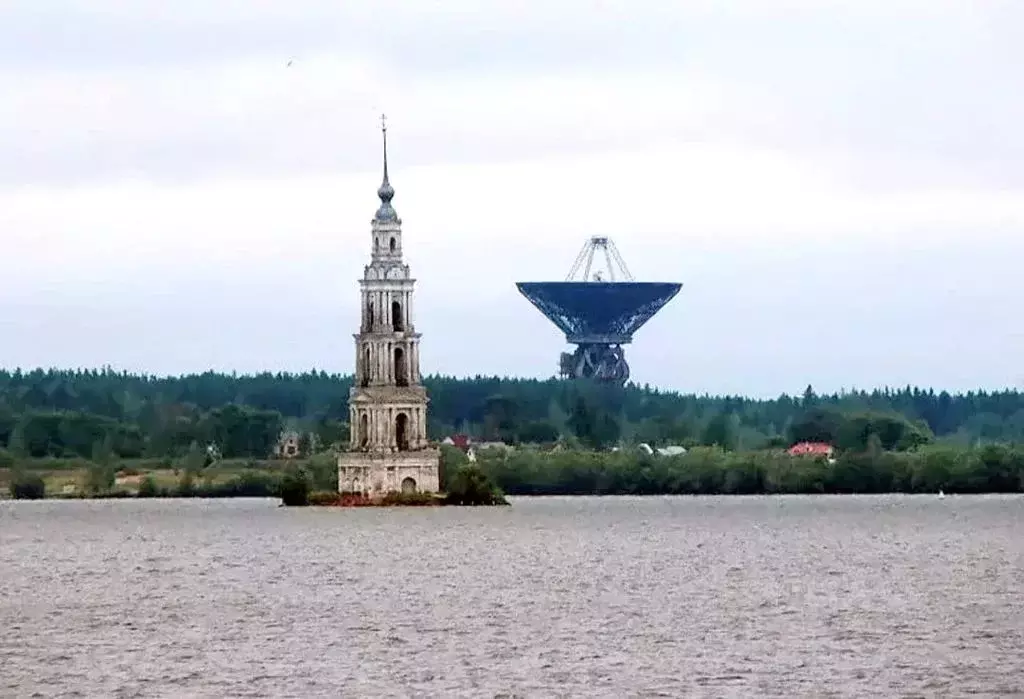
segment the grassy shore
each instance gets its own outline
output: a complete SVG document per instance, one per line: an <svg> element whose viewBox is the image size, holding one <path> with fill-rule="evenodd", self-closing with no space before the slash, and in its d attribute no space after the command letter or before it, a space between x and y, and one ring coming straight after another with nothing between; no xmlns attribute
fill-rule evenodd
<svg viewBox="0 0 1024 699"><path fill-rule="evenodd" d="M1024 491L1024 448L1012 445L993 444L975 447L933 444L902 451L885 451L877 448L839 453L833 458L789 454L782 450L728 451L711 447L696 447L679 456L649 456L623 452L612 453L575 450L544 452L521 450L514 452L490 451L477 457L481 470L503 491L512 495L635 495L804 494L826 493L845 494L901 493L1014 493Z"/></svg>
<svg viewBox="0 0 1024 699"><path fill-rule="evenodd" d="M23 459L0 469L0 499L10 497L10 484L17 474L41 477L48 498L117 497L152 496L211 496L250 495L273 497L282 475L290 469L303 468L315 479L311 486L317 490L337 489L331 478L332 466L323 459L292 461L257 461L251 460L221 461L200 470L188 470L165 459L147 459L125 460L106 466L81 459L53 459Z"/></svg>
<svg viewBox="0 0 1024 699"><path fill-rule="evenodd" d="M448 446L442 449L442 482L450 504L478 504L490 492L516 495L717 494L916 493L944 491L950 493L1024 492L1024 447L1006 444L965 447L934 443L900 451L884 451L875 446L867 450L842 452L831 458L791 455L782 450L732 451L698 446L679 456L645 455L631 451L603 452L580 450L547 451L528 448L513 450L482 450L475 464L468 464L463 453ZM337 497L336 457L324 453L309 459L286 461L218 461L205 467L188 469L167 460L122 461L104 466L79 459L24 460L0 469L0 497L10 497L9 483L16 475L48 497L202 496L211 497L253 496L276 497L287 483L302 490L301 500L312 494L325 504Z"/></svg>
<svg viewBox="0 0 1024 699"><path fill-rule="evenodd" d="M302 506L307 505L352 507L375 506L502 505L507 503L503 495L477 467L463 462L448 469L444 494L418 493L391 493L374 498L338 493L336 457L328 452L310 458L284 461L219 461L201 468L176 467L165 460L127 460L106 464L99 464L79 459L32 459L13 462L0 469L0 498L39 499L190 497L279 497L285 505Z"/></svg>

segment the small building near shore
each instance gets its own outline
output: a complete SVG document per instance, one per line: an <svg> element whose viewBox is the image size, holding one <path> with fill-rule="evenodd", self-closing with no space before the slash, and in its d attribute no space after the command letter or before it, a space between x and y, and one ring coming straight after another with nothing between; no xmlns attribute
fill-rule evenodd
<svg viewBox="0 0 1024 699"><path fill-rule="evenodd" d="M273 457L288 459L295 458L301 455L301 447L300 443L301 437L298 431L290 430L282 433L273 451Z"/></svg>
<svg viewBox="0 0 1024 699"><path fill-rule="evenodd" d="M834 456L835 450L831 444L818 442L800 442L788 448L787 454L794 456L823 456L831 460Z"/></svg>
<svg viewBox="0 0 1024 699"><path fill-rule="evenodd" d="M442 440L442 444L454 447L464 452L467 456L470 462L476 462L477 453L481 450L490 449L508 450L512 448L507 444L503 442L476 442L469 436L465 434L455 434L449 436Z"/></svg>
<svg viewBox="0 0 1024 699"><path fill-rule="evenodd" d="M449 436L442 440L442 444L454 447L468 454L472 441L468 434L455 434Z"/></svg>
<svg viewBox="0 0 1024 699"><path fill-rule="evenodd" d="M653 448L648 443L640 443L636 448L648 455L652 455L657 454L661 456L679 456L687 453L687 449L680 445L667 445L663 447Z"/></svg>

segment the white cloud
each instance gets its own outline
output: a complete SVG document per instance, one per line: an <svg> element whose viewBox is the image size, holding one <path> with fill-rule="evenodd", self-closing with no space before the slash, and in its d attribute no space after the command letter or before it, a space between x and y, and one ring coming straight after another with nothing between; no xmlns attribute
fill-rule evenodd
<svg viewBox="0 0 1024 699"><path fill-rule="evenodd" d="M569 155L487 165L441 165L391 169L398 210L407 221L413 247L432 241L466 247L479 240L574 248L586 235L623 233L625 247L637 249L670 236L686 241L714 238L744 243L814 240L825 230L835 238L877 239L901 230L957 231L964 228L1024 227L1024 192L944 187L881 191L860 188L824 163L778 151L758 151L721 145L667 144L660 147L587 156ZM9 232L6 241L34 263L102 264L111 268L190 261L197 266L220 266L244 259L247 265L263 265L303 249L340 252L354 244L362 256L380 174L367 172L356 175L271 179L210 179L171 186L134 181L68 189L27 187L0 193L0 225Z"/></svg>
<svg viewBox="0 0 1024 699"><path fill-rule="evenodd" d="M0 46L0 79L13 107L0 113L0 178L10 181L81 179L143 172L152 176L201 176L210 169L308 172L310 168L355 170L370 152L358 144L375 115L384 109L406 128L408 162L491 160L525 152L536 156L556 148L598 151L649 138L654 130L668 138L727 139L759 147L910 151L917 157L939 154L966 170L981 168L988 177L1021 182L1018 164L994 164L1000 154L1024 152L1017 125L1024 113L1013 67L1021 56L1010 31L1016 11L989 3L935 2L762 2L671 4L579 1L560 3L378 3L368 6L302 0L294 3L176 3L174 14L151 2L109 3L101 14L94 3L67 3L0 15ZM161 51L160 61L137 59ZM63 61L44 58L65 51Z"/></svg>

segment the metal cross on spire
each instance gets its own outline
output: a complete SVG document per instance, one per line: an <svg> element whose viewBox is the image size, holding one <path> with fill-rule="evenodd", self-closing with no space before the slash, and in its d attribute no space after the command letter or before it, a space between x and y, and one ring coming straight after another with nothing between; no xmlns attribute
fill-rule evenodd
<svg viewBox="0 0 1024 699"><path fill-rule="evenodd" d="M397 220L397 215L390 203L394 195L394 190L389 182L387 156L387 128L386 115L382 114L380 115L383 138L383 181L378 191L378 195L381 201L381 205L376 214L376 220L381 221L393 221Z"/></svg>
<svg viewBox="0 0 1024 699"><path fill-rule="evenodd" d="M383 165L384 175L383 180L384 184L388 184L387 144L387 119L386 115L382 113L380 117L383 137Z"/></svg>

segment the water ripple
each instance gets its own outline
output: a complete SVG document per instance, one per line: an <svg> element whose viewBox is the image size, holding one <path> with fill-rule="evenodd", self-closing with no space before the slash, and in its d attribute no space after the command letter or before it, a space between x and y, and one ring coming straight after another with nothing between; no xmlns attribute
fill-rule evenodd
<svg viewBox="0 0 1024 699"><path fill-rule="evenodd" d="M519 498L512 509L289 510L261 500L0 503L0 697L253 697L814 696L1024 695L1024 497L889 497L669 498Z"/></svg>

